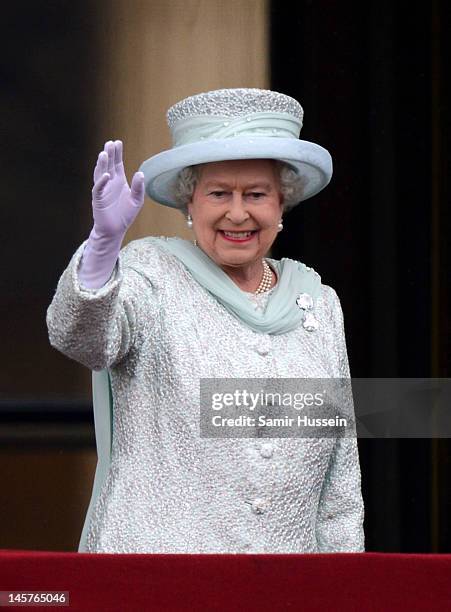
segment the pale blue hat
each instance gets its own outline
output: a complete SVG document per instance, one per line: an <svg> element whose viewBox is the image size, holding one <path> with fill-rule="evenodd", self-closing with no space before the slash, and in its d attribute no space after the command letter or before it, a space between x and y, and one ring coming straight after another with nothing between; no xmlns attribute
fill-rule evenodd
<svg viewBox="0 0 451 612"><path fill-rule="evenodd" d="M300 200L306 200L321 191L330 181L332 174L332 158L327 150L315 143L299 139L303 118L303 108L294 98L281 93L268 90L239 88L216 90L188 97L172 106L166 114L173 141L173 147L151 157L141 165L140 170L144 173L146 190L149 197L161 204L178 208L175 192L178 173L187 166L217 161L251 159L276 159L290 164L303 179L303 196Z"/></svg>

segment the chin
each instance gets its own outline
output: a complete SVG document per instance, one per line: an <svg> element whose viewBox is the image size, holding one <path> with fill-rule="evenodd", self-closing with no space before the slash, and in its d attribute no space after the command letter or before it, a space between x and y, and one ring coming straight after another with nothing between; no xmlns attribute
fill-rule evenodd
<svg viewBox="0 0 451 612"><path fill-rule="evenodd" d="M244 266L253 263L255 260L260 258L261 256L257 254L231 253L225 254L217 254L215 260L221 264L219 265L232 266Z"/></svg>
<svg viewBox="0 0 451 612"><path fill-rule="evenodd" d="M232 246L228 248L221 248L216 246L206 244L204 245L198 240L198 246L212 259L220 266L246 266L265 256L267 250L263 254L261 248L235 248Z"/></svg>

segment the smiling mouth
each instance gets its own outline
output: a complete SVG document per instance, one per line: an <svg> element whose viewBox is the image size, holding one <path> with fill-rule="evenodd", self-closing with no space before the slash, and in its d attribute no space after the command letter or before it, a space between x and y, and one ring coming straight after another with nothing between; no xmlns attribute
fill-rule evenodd
<svg viewBox="0 0 451 612"><path fill-rule="evenodd" d="M229 241L238 242L246 242L250 240L257 234L258 230L240 231L232 231L218 230L222 237Z"/></svg>

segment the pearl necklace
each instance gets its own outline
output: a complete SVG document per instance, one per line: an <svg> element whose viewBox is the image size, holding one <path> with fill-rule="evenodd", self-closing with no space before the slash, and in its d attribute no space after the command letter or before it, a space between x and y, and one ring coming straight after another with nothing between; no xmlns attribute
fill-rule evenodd
<svg viewBox="0 0 451 612"><path fill-rule="evenodd" d="M262 259L263 267L263 275L260 283L257 289L254 293L256 295L267 291L271 288L272 280L272 272L270 267L264 258Z"/></svg>

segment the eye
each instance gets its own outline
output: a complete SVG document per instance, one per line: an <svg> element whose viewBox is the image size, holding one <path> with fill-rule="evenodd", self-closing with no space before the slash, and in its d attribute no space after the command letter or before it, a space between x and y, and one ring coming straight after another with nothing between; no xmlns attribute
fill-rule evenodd
<svg viewBox="0 0 451 612"><path fill-rule="evenodd" d="M253 199L259 199L263 198L266 194L263 192L258 192L254 191L256 192L249 192L247 195L251 197Z"/></svg>
<svg viewBox="0 0 451 612"><path fill-rule="evenodd" d="M224 196L227 192L222 190L215 190L211 192L210 191L209 195L214 195L212 196L217 197L219 198Z"/></svg>

